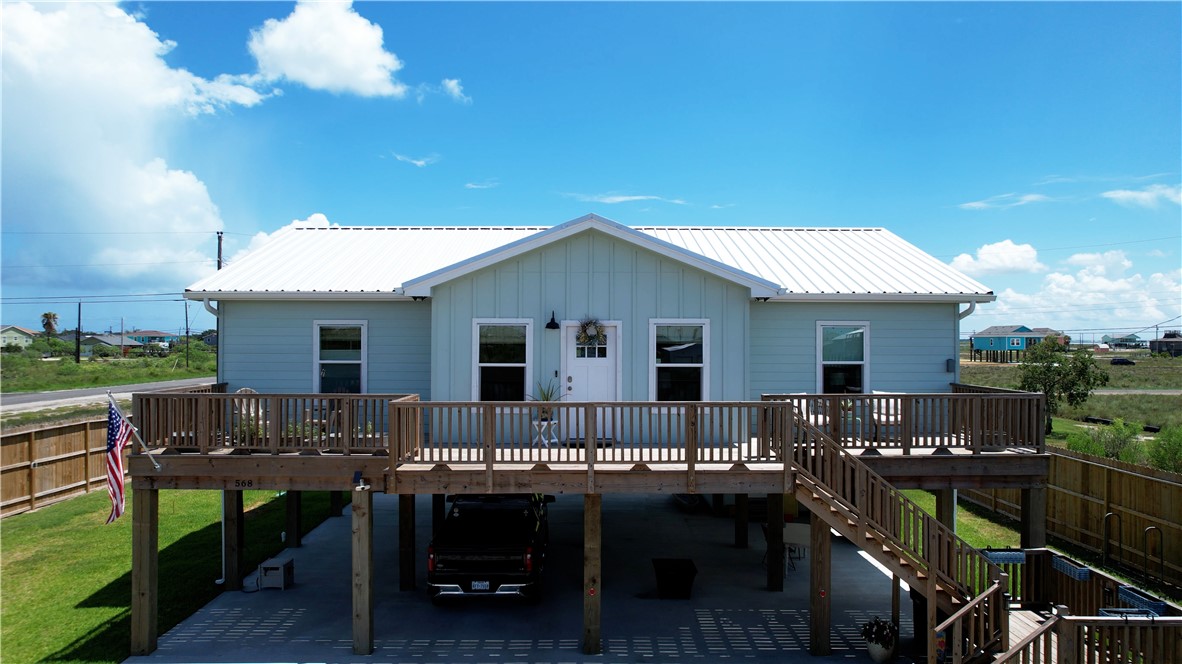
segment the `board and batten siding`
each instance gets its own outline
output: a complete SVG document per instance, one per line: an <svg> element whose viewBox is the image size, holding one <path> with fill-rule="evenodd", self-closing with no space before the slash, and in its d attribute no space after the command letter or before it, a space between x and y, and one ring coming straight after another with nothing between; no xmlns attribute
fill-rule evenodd
<svg viewBox="0 0 1182 664"><path fill-rule="evenodd" d="M959 372L947 372L947 360L958 358L959 319L957 305L941 303L816 303L756 302L751 305L751 388L747 398L758 399L762 393L818 392L817 325L819 321L864 321L869 323L869 383L863 389L895 392L948 393Z"/></svg>
<svg viewBox="0 0 1182 664"><path fill-rule="evenodd" d="M588 231L433 287L432 296L432 371L433 397L437 400L468 400L472 398L473 359L473 318L532 319L533 353L530 389L555 377L561 366L561 332L544 329L553 311L558 320L580 320L588 317L621 322L620 350L622 354L621 401L648 400L651 357L649 323L650 319L695 318L710 319L710 399L740 400L746 395L749 289L675 260L596 231Z"/></svg>
<svg viewBox="0 0 1182 664"><path fill-rule="evenodd" d="M431 355L430 304L424 302L222 301L219 307L221 323L221 362L219 380L228 383L229 392L247 386L261 393L305 393L313 391L314 321L347 320L367 320L367 392L372 393L416 393L426 400L430 394L430 359Z"/></svg>

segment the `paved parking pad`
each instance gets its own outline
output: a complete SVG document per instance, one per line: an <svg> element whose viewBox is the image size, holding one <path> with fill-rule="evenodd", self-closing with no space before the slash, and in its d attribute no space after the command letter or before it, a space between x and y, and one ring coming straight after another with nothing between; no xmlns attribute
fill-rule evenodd
<svg viewBox="0 0 1182 664"><path fill-rule="evenodd" d="M560 496L551 506L551 545L546 564L544 597L537 605L497 597L433 606L427 596L423 561L431 529L430 497L419 497L416 507L418 562L417 592L399 592L397 573L397 498L377 493L375 497L375 652L368 656L353 655L351 632L350 520L347 516L329 519L293 550L295 585L285 590L225 593L159 639L159 649L150 656L129 658L128 662L357 662L373 664L493 663L567 664L631 662L805 662L868 661L859 626L873 617L890 615L890 579L865 559L853 545L839 538L833 544L832 656L809 656L808 557L786 572L784 593L767 591L762 536L758 524L751 524L749 549L733 547L734 527L731 518L678 511L669 495L603 496L602 655L582 654L582 496ZM658 599L652 558L689 558L698 569L690 600ZM903 635L912 634L910 602L903 595ZM252 590L257 582L253 574L245 583Z"/></svg>

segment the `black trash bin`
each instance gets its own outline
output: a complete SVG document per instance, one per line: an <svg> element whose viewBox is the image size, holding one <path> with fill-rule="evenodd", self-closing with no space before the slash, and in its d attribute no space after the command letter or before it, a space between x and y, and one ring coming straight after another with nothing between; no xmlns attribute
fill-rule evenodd
<svg viewBox="0 0 1182 664"><path fill-rule="evenodd" d="M660 599L687 599L691 597L693 581L697 573L696 566L692 560L679 558L654 558L652 561L657 581L657 591Z"/></svg>

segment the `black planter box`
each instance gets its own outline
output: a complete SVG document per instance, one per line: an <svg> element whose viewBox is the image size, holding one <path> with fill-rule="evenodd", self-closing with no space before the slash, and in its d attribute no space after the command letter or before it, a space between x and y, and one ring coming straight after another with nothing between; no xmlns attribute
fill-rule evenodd
<svg viewBox="0 0 1182 664"><path fill-rule="evenodd" d="M697 573L697 567L691 559L671 558L654 558L652 561L657 581L657 588L658 596L662 599L687 599L691 597L693 581Z"/></svg>

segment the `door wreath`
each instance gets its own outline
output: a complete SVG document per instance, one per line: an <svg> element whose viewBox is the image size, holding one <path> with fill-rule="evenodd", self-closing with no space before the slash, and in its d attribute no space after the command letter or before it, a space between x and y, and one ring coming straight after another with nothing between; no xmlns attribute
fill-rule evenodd
<svg viewBox="0 0 1182 664"><path fill-rule="evenodd" d="M597 319L589 317L579 322L576 334L576 340L579 345L587 346L606 345L606 338L605 329L602 323Z"/></svg>

